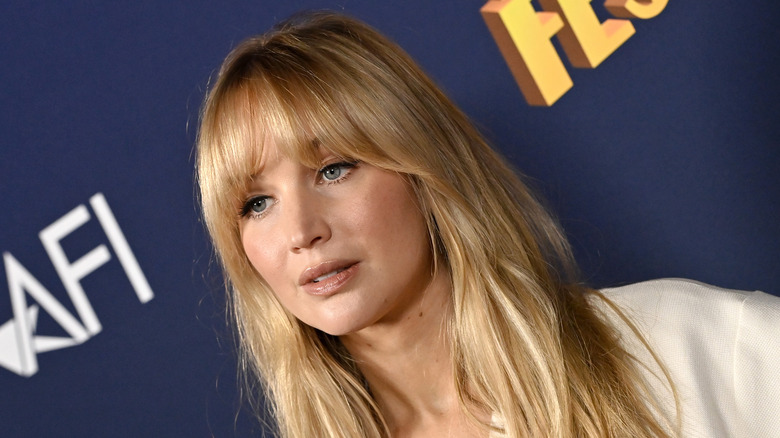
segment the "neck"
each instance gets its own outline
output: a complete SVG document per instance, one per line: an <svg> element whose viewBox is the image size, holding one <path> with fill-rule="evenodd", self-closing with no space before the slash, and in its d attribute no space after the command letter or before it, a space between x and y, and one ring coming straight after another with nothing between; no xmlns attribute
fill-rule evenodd
<svg viewBox="0 0 780 438"><path fill-rule="evenodd" d="M358 332L341 337L342 343L349 351L367 380L378 405L394 435L410 435L399 431L432 428L434 424L461 424L464 417L455 389L446 323L451 309L451 287L446 272L440 272L423 292L413 298L413 302L398 314Z"/></svg>

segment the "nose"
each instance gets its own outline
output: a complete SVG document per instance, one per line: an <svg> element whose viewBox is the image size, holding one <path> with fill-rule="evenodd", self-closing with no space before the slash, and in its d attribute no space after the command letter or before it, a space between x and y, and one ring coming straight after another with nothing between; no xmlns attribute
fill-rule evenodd
<svg viewBox="0 0 780 438"><path fill-rule="evenodd" d="M327 219L324 201L312 190L302 189L288 194L284 208L284 218L290 250L296 253L323 243L331 238L331 230Z"/></svg>

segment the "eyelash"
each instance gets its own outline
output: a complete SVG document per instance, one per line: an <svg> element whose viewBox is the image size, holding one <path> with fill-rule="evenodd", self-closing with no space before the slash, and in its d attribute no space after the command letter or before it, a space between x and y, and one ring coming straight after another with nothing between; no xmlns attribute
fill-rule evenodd
<svg viewBox="0 0 780 438"><path fill-rule="evenodd" d="M251 218L258 218L263 216L267 212L268 206L261 212L252 212L252 208L254 203L263 201L263 200L267 201L271 198L267 196L254 196L246 201L241 207L238 215L242 218L250 217Z"/></svg>
<svg viewBox="0 0 780 438"><path fill-rule="evenodd" d="M317 184L324 184L329 185L338 184L344 181L352 174L352 170L357 167L358 162L351 162L345 161L329 164L324 166L317 171ZM266 206L264 210L260 212L252 212L253 205L258 202L271 200L271 197L263 195L250 197L241 207L238 215L243 218L260 218L264 216L270 206ZM327 180L324 176L325 172L340 168L347 172L333 180Z"/></svg>
<svg viewBox="0 0 780 438"><path fill-rule="evenodd" d="M329 164L323 167L317 172L319 181L317 182L321 183L323 182L328 185L333 184L337 184L342 182L351 175L352 171L358 164L357 162L352 162L345 161ZM338 168L342 168L347 171L344 175L340 175L337 179L333 180L328 180L324 178L325 172Z"/></svg>

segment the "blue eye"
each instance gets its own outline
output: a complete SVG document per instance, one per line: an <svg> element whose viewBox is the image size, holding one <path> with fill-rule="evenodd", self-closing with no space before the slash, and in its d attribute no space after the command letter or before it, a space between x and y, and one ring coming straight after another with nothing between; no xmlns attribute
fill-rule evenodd
<svg viewBox="0 0 780 438"><path fill-rule="evenodd" d="M347 162L339 162L324 167L319 171L325 181L330 182L334 182L339 180L344 177L348 174L350 169L354 168L356 164Z"/></svg>
<svg viewBox="0 0 780 438"><path fill-rule="evenodd" d="M267 196L259 196L250 199L245 203L241 210L241 216L244 217L251 214L254 215L259 215L265 212L268 207L269 200Z"/></svg>
<svg viewBox="0 0 780 438"><path fill-rule="evenodd" d="M251 201L251 210L256 213L259 213L265 210L267 206L267 199L265 198L261 198L259 199L255 199Z"/></svg>
<svg viewBox="0 0 780 438"><path fill-rule="evenodd" d="M332 181L337 179L341 176L342 172L342 168L335 166L327 166L322 172L323 178L329 181Z"/></svg>

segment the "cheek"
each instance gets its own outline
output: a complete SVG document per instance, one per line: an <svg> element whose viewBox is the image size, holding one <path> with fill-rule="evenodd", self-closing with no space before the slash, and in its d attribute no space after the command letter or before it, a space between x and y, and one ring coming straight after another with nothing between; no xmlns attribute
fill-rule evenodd
<svg viewBox="0 0 780 438"><path fill-rule="evenodd" d="M394 253L401 251L426 251L429 245L427 227L422 213L411 188L398 177L394 176L388 180L384 181L372 192L372 196L365 197L356 216L361 218L361 225L377 241L384 242L385 247Z"/></svg>
<svg viewBox="0 0 780 438"><path fill-rule="evenodd" d="M270 283L273 281L273 273L278 271L281 262L276 247L273 242L265 238L261 238L251 225L246 227L242 232L241 239L244 251L250 262L261 276Z"/></svg>
<svg viewBox="0 0 780 438"><path fill-rule="evenodd" d="M334 226L346 225L350 234L355 237L369 239L376 244L391 238L404 226L403 219L399 214L398 205L398 198L394 190L387 190L388 187L381 188L377 187L373 190L365 190L357 201L351 204L348 210L344 210L339 219L334 221Z"/></svg>

